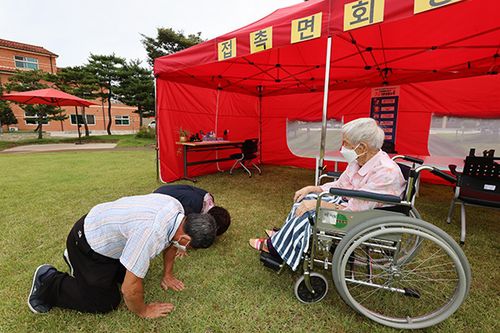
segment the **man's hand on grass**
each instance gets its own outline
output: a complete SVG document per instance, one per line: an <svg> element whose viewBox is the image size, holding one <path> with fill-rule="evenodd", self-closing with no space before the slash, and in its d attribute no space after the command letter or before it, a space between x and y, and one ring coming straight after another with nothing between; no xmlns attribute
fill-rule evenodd
<svg viewBox="0 0 500 333"><path fill-rule="evenodd" d="M143 318L150 318L150 319L154 318L163 317L174 310L174 305L170 303L149 303L151 304L146 304L146 305L143 311L139 313L139 316Z"/></svg>
<svg viewBox="0 0 500 333"><path fill-rule="evenodd" d="M188 253L186 251L178 250L176 253L175 258L178 259L176 258L182 259L184 257L188 256Z"/></svg>
<svg viewBox="0 0 500 333"><path fill-rule="evenodd" d="M185 287L183 282L177 279L173 276L171 275L167 275L169 276L164 276L164 277L161 282L161 285L162 289L166 290L171 289L175 291L182 291Z"/></svg>

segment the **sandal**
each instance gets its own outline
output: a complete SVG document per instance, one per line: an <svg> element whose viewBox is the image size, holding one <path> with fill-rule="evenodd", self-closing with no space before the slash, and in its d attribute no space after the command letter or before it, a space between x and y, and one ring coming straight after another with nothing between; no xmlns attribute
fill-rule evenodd
<svg viewBox="0 0 500 333"><path fill-rule="evenodd" d="M265 231L266 235L270 238L271 237L275 234L281 229L279 228L274 227L271 229L266 229Z"/></svg>
<svg viewBox="0 0 500 333"><path fill-rule="evenodd" d="M275 234L276 234L277 231L268 229L265 230L266 235L270 238L271 237Z"/></svg>
<svg viewBox="0 0 500 333"><path fill-rule="evenodd" d="M258 238L254 239L250 239L249 242L250 247L251 247L256 250L263 252L269 252L267 246L267 238Z"/></svg>

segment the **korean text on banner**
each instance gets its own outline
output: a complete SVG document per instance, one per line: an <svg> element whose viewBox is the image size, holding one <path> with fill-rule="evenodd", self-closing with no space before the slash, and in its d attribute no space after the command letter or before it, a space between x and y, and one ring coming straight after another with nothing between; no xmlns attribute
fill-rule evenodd
<svg viewBox="0 0 500 333"><path fill-rule="evenodd" d="M438 8L455 3L459 2L464 0L414 0L414 14L420 13L426 11Z"/></svg>
<svg viewBox="0 0 500 333"><path fill-rule="evenodd" d="M358 0L360 1L351 2L344 5L344 31L350 30L377 23L382 22L384 18L384 0Z"/></svg>
<svg viewBox="0 0 500 333"><path fill-rule="evenodd" d="M322 13L320 12L310 16L297 19L292 21L291 30L291 43L296 43L305 41L321 37L322 21Z"/></svg>
<svg viewBox="0 0 500 333"><path fill-rule="evenodd" d="M272 48L272 26L259 30L251 33L250 34L250 47L251 53L254 53L270 49Z"/></svg>
<svg viewBox="0 0 500 333"><path fill-rule="evenodd" d="M218 43L218 59L219 61L229 59L235 57L236 57L236 38L234 38Z"/></svg>

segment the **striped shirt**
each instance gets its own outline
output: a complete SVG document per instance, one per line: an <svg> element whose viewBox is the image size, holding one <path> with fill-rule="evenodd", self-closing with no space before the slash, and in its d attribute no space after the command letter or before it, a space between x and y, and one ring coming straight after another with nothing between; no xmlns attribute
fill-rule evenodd
<svg viewBox="0 0 500 333"><path fill-rule="evenodd" d="M184 211L179 201L167 195L153 193L145 195L125 197L112 202L100 204L92 208L86 217L84 223L84 232L88 243L93 250L102 255L119 260L124 267L138 277L143 279L148 271L150 260L168 247L184 217Z"/></svg>

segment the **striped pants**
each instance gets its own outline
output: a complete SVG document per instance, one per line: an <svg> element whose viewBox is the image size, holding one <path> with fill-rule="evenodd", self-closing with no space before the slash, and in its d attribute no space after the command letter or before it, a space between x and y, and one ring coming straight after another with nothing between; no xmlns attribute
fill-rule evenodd
<svg viewBox="0 0 500 333"><path fill-rule="evenodd" d="M284 224L280 230L271 237L271 244L283 260L295 271L299 264L303 253L309 248L309 244L312 228L309 222L309 216L314 217L316 210L312 210L298 217L295 216L295 212L303 200L318 200L316 194L308 194L302 201L295 203L287 217ZM330 196L322 199L325 202L339 204L343 202L342 197Z"/></svg>

